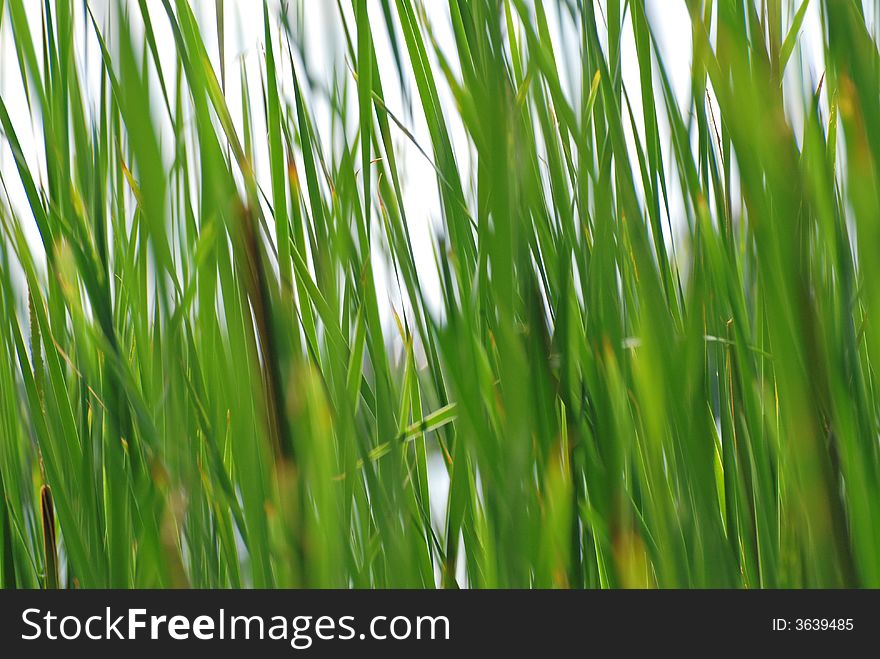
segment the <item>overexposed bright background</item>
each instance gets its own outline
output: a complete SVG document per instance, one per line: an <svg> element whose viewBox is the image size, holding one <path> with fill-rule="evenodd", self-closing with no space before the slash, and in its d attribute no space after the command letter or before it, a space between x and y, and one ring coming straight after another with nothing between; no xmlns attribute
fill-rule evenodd
<svg viewBox="0 0 880 659"><path fill-rule="evenodd" d="M290 0L284 4L302 39L303 66L323 88L308 89L319 136L326 140L329 134L330 112L325 90L353 77L346 57L338 4L327 0ZM434 167L399 130L395 147L400 160L404 201L421 281L429 304L438 310L440 294L432 239L441 228L441 209ZM261 99L264 8L256 0L228 0L224 1L226 90L227 104L235 122L241 123L240 67L246 67L252 99ZM683 109L691 103L691 23L684 0L646 0L649 21L658 41L675 94ZM5 19L0 26L0 89L30 168L45 175L44 149L39 117L33 113L24 91L10 21ZM427 154L431 152L425 116L406 101L400 85L378 0L370 0L370 11L376 31L373 35L387 106L403 122ZM802 79L818 81L824 69L819 1L810 3L793 65L788 68L786 84L800 84ZM78 28L75 35L76 63L86 94L97 100L100 87L100 48L82 2L74 3ZM161 1L148 2L170 94L173 90L176 61L175 44ZM635 116L640 116L643 104L631 25L625 15L622 46L623 80ZM99 26L115 26L118 11L126 12L136 37L144 32L135 0L87 0L86 4ZM457 62L447 4L441 0L425 0L422 5L438 44L454 67ZM559 69L564 73L578 67L577 36L564 30L556 12L557 3L545 2L555 52L565 60ZM456 156L466 181L472 152L449 92L441 82L439 88ZM25 218L29 212L24 190L15 173L8 143L0 139L0 169L4 174L3 199ZM192 8L203 28L202 34L216 70L220 71L220 50L217 38L215 0L192 0ZM375 258L380 301L399 306L405 304L389 281L386 261L377 244ZM268 145L266 140L255 143L255 171L264 189L269 189ZM39 43L44 3L25 2L35 43ZM291 82L287 57L278 56L280 92L292 103ZM253 118L256 135L267 134L262 108L254 108ZM674 227L680 219L681 202L672 189L670 217ZM25 222L35 254L42 253L35 223ZM156 122L171 130L162 107L151 108ZM801 119L802 105L787 108L795 128ZM282 9L277 1L267 3L274 26ZM163 146L169 166L171 158L170 135L166 133ZM342 2L350 25L354 23L349 3ZM604 17L605 0L597 0L598 16ZM410 93L415 93L414 79L404 81ZM393 329L390 312L383 317L389 331ZM668 132L661 138L665 150L670 149ZM568 81L572 98L575 94L574 83ZM107 45L113 48L111 28ZM158 93L158 79L150 80Z"/></svg>

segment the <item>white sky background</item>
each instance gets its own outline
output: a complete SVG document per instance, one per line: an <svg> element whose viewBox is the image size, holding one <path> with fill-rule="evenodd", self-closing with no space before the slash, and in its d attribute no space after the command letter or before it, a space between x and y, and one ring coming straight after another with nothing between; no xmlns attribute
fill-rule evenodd
<svg viewBox="0 0 880 659"><path fill-rule="evenodd" d="M440 292L432 239L443 224L434 169L402 133L392 128L397 134L396 152L400 160L404 199L418 270L429 304L439 310ZM255 135L265 134L260 87L262 71L263 13L261 4L255 0L225 0L227 103L235 121L240 122L239 62L244 59L250 79ZM647 0L648 14L681 108L690 102L691 27L684 0ZM347 66L336 3L329 0L288 0L292 15L302 17L310 70L330 81L332 72ZM10 21L6 16L0 30L0 89L29 165L45 174L39 118L31 115L21 83ZM369 10L376 28L373 36L388 107L407 124L420 145L430 154L430 139L422 111L409 112L401 96L389 42L378 0L370 0ZM796 65L809 74L806 78L818 81L822 70L820 3L814 0L809 8L800 45L787 72L786 85L801 85ZM84 87L97 99L100 82L100 53L90 25L87 29L82 20L82 3L74 2L77 17L76 44L80 74ZM7 184L10 204L26 219L24 225L35 252L40 254L40 241L6 142L0 143L0 167ZM636 118L641 116L642 103L631 24L626 18L623 37L623 77ZM469 142L442 78L438 78L439 93L446 107L454 149L466 184L471 154ZM172 79L176 62L175 45L161 2L148 0L166 79ZM446 3L441 0L428 0L422 4L440 46L454 64L455 49ZM203 27L202 33L216 69L220 70L213 0L190 0L194 11ZM378 242L374 254L379 300L399 309L402 304ZM577 62L577 55L562 48L555 2L544 2L557 53L571 61L562 63L563 72ZM121 4L113 0L87 0L99 24L114 25L113 12ZM313 95L310 101L320 136L328 140L330 117L325 100ZM256 140L256 172L266 192L270 190L266 140ZM24 2L38 45L43 2ZM282 90L291 102L287 58L278 53ZM681 226L682 200L672 189L670 213L673 225ZM135 36L141 31L137 3L127 0ZM794 101L788 109L796 130L802 117L802 106ZM159 104L152 111L158 121L168 122ZM384 317L389 333L394 334L391 313ZM353 30L350 2L342 1ZM268 3L270 12L279 12L278 1ZM598 1L600 19L604 14L605 0ZM668 132L660 138L668 151ZM669 170L669 181L675 181L675 173ZM171 162L167 138L165 152ZM410 80L410 89L415 93L414 81Z"/></svg>

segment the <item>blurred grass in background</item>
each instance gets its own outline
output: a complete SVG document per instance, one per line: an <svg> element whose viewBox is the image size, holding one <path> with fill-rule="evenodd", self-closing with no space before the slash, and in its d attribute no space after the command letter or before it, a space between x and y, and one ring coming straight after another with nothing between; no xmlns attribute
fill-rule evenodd
<svg viewBox="0 0 880 659"><path fill-rule="evenodd" d="M45 172L33 164L0 96L0 133L10 155L0 170L0 584L5 587L654 587L880 586L880 540L877 366L880 360L880 66L875 2L819 0L825 69L815 81L792 69L809 1L687 0L693 47L689 100L679 103L646 0L449 0L444 13L454 52L444 50L418 0L326 2L342 37L343 60L318 75L305 63L302 16L314 3L266 7L259 73L226 68L227 11L218 0L214 25L198 22L187 0L131 1L98 19L88 2L47 1L35 26L22 0L0 0L0 25L10 30ZM430 142L418 144L435 180L443 217L427 264L409 229L422 209L403 203L406 167L398 154L416 120L425 122ZM76 33L98 45L91 82L84 79ZM624 85L622 53L634 46L638 91ZM424 270L436 271L440 295L429 302ZM431 463L448 472L448 491L432 485ZM397 113L384 100L391 89L412 103ZM453 123L466 131L468 156L455 147ZM377 57L378 39L389 39L392 60ZM24 190L24 208L9 202L13 185ZM172 43L156 40L157 25L171 29ZM564 52L551 32L575 37ZM390 286L401 303L388 308Z"/></svg>

